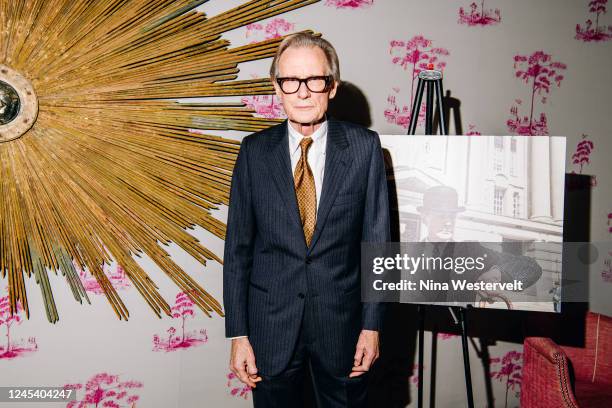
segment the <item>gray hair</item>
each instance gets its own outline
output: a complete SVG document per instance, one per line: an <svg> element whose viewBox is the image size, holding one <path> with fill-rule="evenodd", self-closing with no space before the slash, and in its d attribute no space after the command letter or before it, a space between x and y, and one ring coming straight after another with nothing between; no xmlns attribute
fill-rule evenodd
<svg viewBox="0 0 612 408"><path fill-rule="evenodd" d="M275 55L270 68L270 77L273 79L277 78L279 74L278 69L278 62L283 52L290 48L313 47L318 47L323 51L326 57L328 65L328 75L331 75L336 82L340 82L340 73L338 56L334 48L330 42L318 36L308 32L300 32L286 37L280 44Z"/></svg>

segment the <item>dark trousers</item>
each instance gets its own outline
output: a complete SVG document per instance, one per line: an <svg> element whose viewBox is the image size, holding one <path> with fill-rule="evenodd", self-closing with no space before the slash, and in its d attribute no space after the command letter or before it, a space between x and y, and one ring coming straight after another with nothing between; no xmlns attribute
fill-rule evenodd
<svg viewBox="0 0 612 408"><path fill-rule="evenodd" d="M281 374L270 377L261 372L258 374L263 378L252 392L255 408L298 408L304 406L304 385L306 369L310 371L316 404L318 408L365 408L367 399L367 373L358 377L349 378L347 373L343 376L336 376L329 374L322 364L314 346L317 340L313 333L313 325L311 320L310 305L309 299L307 298L299 336L294 352L288 366Z"/></svg>

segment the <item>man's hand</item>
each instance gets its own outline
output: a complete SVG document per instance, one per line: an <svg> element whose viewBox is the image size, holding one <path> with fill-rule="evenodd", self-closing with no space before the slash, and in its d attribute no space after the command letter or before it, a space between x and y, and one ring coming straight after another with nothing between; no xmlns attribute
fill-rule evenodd
<svg viewBox="0 0 612 408"><path fill-rule="evenodd" d="M354 365L350 374L349 378L360 376L367 372L375 361L379 356L379 335L378 331L366 330L365 329L361 331L356 347L356 352L354 358Z"/></svg>
<svg viewBox="0 0 612 408"><path fill-rule="evenodd" d="M491 304L500 300L507 304L508 309L512 309L512 302L502 292L481 290L477 292L478 296L476 298L478 307L485 308ZM502 276L501 269L496 265L493 266L477 279L485 283L498 283L502 281Z"/></svg>
<svg viewBox="0 0 612 408"><path fill-rule="evenodd" d="M249 341L247 337L232 339L231 348L230 364L229 368L239 379L243 383L255 389L257 382L261 381L261 377L256 375L258 371L255 362L255 356Z"/></svg>

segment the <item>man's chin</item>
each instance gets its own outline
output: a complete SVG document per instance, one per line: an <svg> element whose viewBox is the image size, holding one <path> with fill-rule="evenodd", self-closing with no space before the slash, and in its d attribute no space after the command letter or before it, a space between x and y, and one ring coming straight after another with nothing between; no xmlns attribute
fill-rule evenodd
<svg viewBox="0 0 612 408"><path fill-rule="evenodd" d="M322 122L324 118L324 116L320 117L317 117L317 115L310 114L306 115L304 114L300 114L298 111L298 114L294 114L289 116L290 120L295 123L298 124L305 126L317 124Z"/></svg>

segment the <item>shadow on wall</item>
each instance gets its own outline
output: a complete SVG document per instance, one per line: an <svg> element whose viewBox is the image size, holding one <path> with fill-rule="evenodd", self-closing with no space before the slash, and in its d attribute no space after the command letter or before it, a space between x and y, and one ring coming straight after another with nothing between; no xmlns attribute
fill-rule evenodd
<svg viewBox="0 0 612 408"><path fill-rule="evenodd" d="M417 373L414 368L417 336L417 310L415 305L394 303L388 303L383 327L381 331L380 357L369 372L369 387L368 406L373 407L404 407L411 402L410 387L410 378ZM339 88L335 97L330 102L328 114L339 120L350 122L369 128L372 124L369 104L365 95L357 86L349 82L343 82ZM314 398L310 373L306 369L305 394L304 408L317 407ZM391 222L392 240L398 240L399 228L399 218L392 211ZM393 184L388 187L390 203L392 208L397 208L396 190ZM392 166L390 152L383 150L385 167L390 170Z"/></svg>
<svg viewBox="0 0 612 408"><path fill-rule="evenodd" d="M416 355L418 320L417 306L413 304L400 304L398 299L387 299L393 303L387 303L384 323L380 336L380 357L371 370L369 384L368 403L369 407L405 407L416 398L410 394L410 384L415 383L418 372L415 359ZM394 177L389 177L394 167L391 154L388 149L383 149L383 155L388 184L388 196L390 212L391 241L400 241L400 224L397 191Z"/></svg>
<svg viewBox="0 0 612 408"><path fill-rule="evenodd" d="M370 110L370 106L364 93L357 86L350 82L343 81L338 88L335 98L331 100L328 109L328 114L336 119L353 123L369 128L372 124Z"/></svg>
<svg viewBox="0 0 612 408"><path fill-rule="evenodd" d="M453 124L455 135L464 135L461 113L461 102L458 98L451 96L451 90L446 90L445 96L443 98L443 110L446 121L446 134L450 134L450 125ZM434 117L434 134L437 134L440 120L437 108Z"/></svg>

